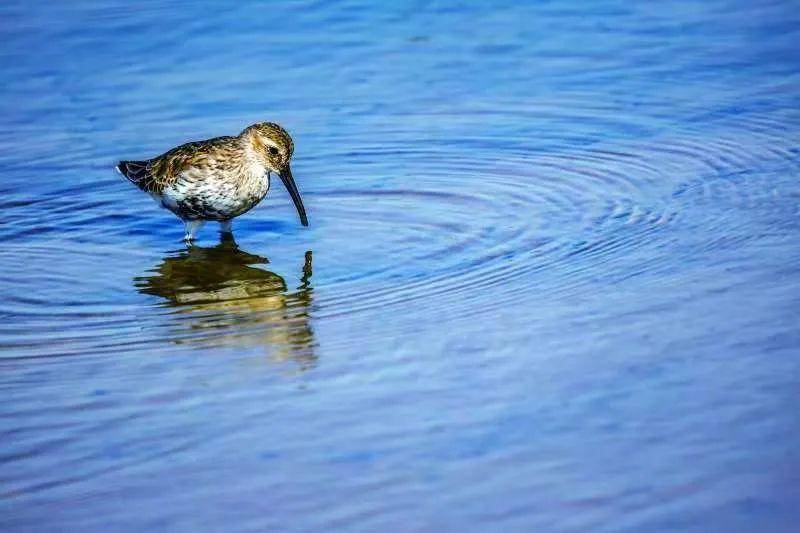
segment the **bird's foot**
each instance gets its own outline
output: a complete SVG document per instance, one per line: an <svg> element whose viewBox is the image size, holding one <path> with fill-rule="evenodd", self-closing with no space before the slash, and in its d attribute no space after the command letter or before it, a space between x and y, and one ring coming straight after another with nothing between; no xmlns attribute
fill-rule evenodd
<svg viewBox="0 0 800 533"><path fill-rule="evenodd" d="M192 245L194 242L196 233L205 222L198 220L191 221L185 221L185 229L184 242L188 245Z"/></svg>

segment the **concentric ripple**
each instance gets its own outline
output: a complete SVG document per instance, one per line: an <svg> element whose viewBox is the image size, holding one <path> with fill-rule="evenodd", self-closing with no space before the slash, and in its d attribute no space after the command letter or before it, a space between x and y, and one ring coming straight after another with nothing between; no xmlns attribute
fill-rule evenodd
<svg viewBox="0 0 800 533"><path fill-rule="evenodd" d="M407 305L420 306L430 312L465 318L526 299L539 278L545 282L546 294L537 289L538 298L564 297L585 290L586 285L598 276L611 278L657 271L671 260L656 251L686 227L701 226L704 233L737 232L736 221L729 218L730 208L745 208L767 212L776 208L794 209L782 188L793 185L785 181L771 184L757 183L770 169L796 171L798 139L785 133L785 112L713 123L703 133L690 129L669 132L644 141L592 145L566 153L503 153L499 159L451 153L452 161L441 159L442 149L387 148L410 171L397 181L414 189L384 186L375 190L328 190L314 193L318 216L364 237L365 249L353 243L336 245L336 237L330 237L331 261L348 263L348 257L360 258L358 267L320 288L319 319L395 308L400 314ZM372 150L364 157L379 158L385 153ZM699 220L697 208L705 211Z"/></svg>
<svg viewBox="0 0 800 533"><path fill-rule="evenodd" d="M636 141L602 142L566 150L513 149L497 152L463 153L446 137L419 144L391 140L349 155L357 165L362 160L366 172L389 157L398 162L395 174L376 175L371 188L334 172L333 186L309 190L307 195L314 210L313 242L318 264L312 311L316 320L369 320L374 310L401 315L413 306L457 320L510 307L533 296L543 303L580 294L596 278L621 279L667 268L670 259L657 250L684 229L725 236L710 238L701 249L712 249L715 243L747 240L747 220L730 218L731 208L764 212L795 209L791 181L759 182L782 170L796 171L798 140L785 132L796 117L781 111L713 122L703 129L687 128ZM77 187L46 192L36 203L44 215L34 227L21 213L32 205L12 193L5 200L8 222L3 232L12 243L0 251L7 269L24 256L24 270L10 271L2 313L15 319L2 326L7 348L15 354L102 352L159 344L166 333L178 345L188 338L215 342L268 342L251 335L266 325L262 320L230 320L230 312L242 300L251 316L272 316L269 305L244 284L251 273L277 276L260 266L270 260L258 255L241 272L226 280L225 263L238 264L237 255L217 254L199 265L216 273L227 288L209 291L220 304L199 306L189 297L176 297L183 287L140 288L141 293L160 296L180 307L195 306L187 322L185 314L169 312L167 324L157 323L146 337L141 335L140 301L130 295L125 281L105 271L90 284L74 278L74 272L91 271L97 259L95 246L138 234L146 242L179 236L177 222L158 213L145 198L112 214L103 214L133 192L122 183L110 180L97 184L102 197L88 204ZM148 256L146 249L130 246L123 255L115 252L116 263L142 264ZM46 241L54 232L77 241L67 252ZM282 281L268 291L284 301L294 288ZM491 142L522 146L524 139L490 137ZM78 326L50 332L53 318ZM47 279L47 294L31 294L25 287L40 285ZM320 158L310 158L303 173L314 175ZM288 204L275 190L265 203ZM116 331L113 340L95 338L110 328ZM190 255L175 266L192 265L198 260ZM512 119L495 111L491 116L501 122ZM256 221L270 215L268 210L255 211ZM43 241L42 245L12 244L23 240ZM53 270L53 257L59 257L63 270ZM395 129L392 136L402 138L412 133ZM247 237L248 217L239 224ZM191 275L183 280L192 291Z"/></svg>

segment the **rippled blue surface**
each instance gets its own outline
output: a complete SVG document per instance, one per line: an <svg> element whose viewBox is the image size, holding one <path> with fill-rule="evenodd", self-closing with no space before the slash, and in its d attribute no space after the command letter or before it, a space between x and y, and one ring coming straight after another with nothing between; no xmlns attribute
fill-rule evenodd
<svg viewBox="0 0 800 533"><path fill-rule="evenodd" d="M526 6L511 2L205 4L153 2L10 3L0 5L0 395L0 530L16 530L671 531L793 531L800 518L800 417L796 406L800 385L800 14L794 2L548 2ZM236 225L238 246L221 244L209 225L194 250L183 248L181 224L112 171L116 159L151 157L185 141L232 134L261 119L281 122L296 139L294 170L312 225L303 229L281 185Z"/></svg>

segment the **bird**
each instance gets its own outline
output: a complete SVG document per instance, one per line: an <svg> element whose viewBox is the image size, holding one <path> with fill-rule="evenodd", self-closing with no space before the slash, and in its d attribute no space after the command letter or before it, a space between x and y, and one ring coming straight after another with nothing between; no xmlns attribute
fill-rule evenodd
<svg viewBox="0 0 800 533"><path fill-rule="evenodd" d="M185 223L184 241L188 244L193 243L199 230L206 221L218 221L222 236L232 238L232 220L250 210L264 198L269 190L271 173L277 174L290 194L303 226L308 226L306 211L291 171L290 162L294 149L293 139L284 128L274 122L262 122L249 125L236 136L225 136L182 144L152 159L135 161L131 160L119 161L115 169L140 189L148 194L159 204L173 213Z"/></svg>

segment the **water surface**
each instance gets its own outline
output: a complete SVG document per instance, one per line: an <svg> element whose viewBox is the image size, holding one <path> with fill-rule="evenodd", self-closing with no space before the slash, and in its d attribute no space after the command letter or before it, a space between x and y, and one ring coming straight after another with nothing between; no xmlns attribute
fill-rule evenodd
<svg viewBox="0 0 800 533"><path fill-rule="evenodd" d="M304 2L233 4L91 2L63 4L10 1L0 6L0 210L0 527L4 530L266 530L727 531L792 531L800 516L800 417L796 408L800 382L800 14L793 2L548 2L537 4ZM148 158L182 142L233 133L261 119L281 122L295 138L294 173L309 213L310 228L301 228L288 195L278 182L261 205L235 222L236 242L220 242L213 224L202 229L197 247L184 247L180 222L112 171L117 158Z"/></svg>

